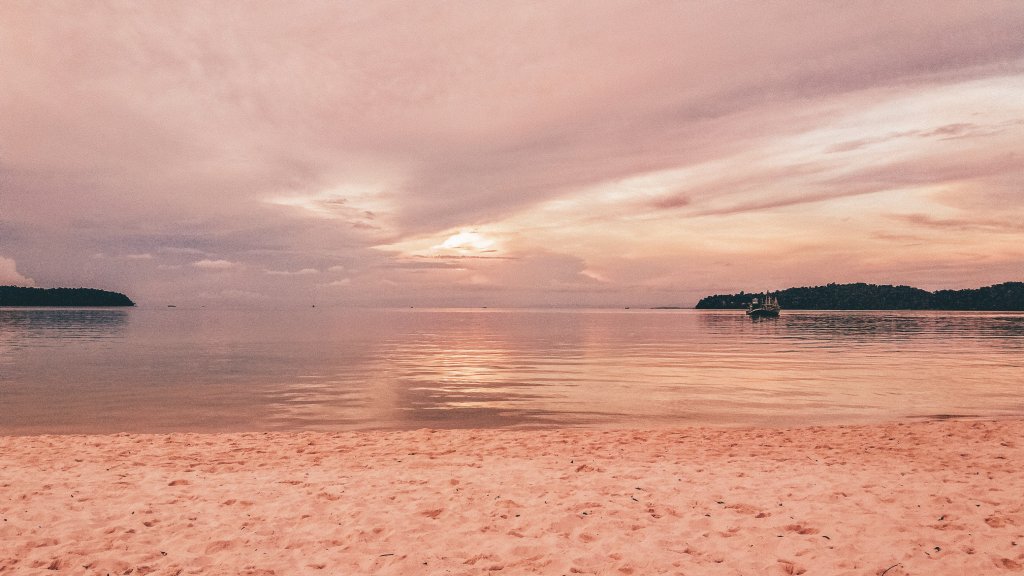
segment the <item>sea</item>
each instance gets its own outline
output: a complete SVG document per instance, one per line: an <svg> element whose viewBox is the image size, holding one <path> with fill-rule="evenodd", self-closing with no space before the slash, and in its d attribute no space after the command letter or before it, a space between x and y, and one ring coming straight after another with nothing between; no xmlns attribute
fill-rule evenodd
<svg viewBox="0 0 1024 576"><path fill-rule="evenodd" d="M964 418L1024 417L1024 313L903 311L783 311L781 318L752 321L741 311L542 309L350 309L325 307L265 310L142 307L114 309L0 308L0 434L48 434L483 428L753 426L802 426Z"/></svg>

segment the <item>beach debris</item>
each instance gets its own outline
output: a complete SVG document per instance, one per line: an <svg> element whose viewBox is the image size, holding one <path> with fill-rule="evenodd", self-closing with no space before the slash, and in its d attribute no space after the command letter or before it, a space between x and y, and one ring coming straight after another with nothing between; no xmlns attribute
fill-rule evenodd
<svg viewBox="0 0 1024 576"><path fill-rule="evenodd" d="M890 566L884 570L878 575L881 576L885 576L886 573L893 568L902 564L899 563L893 564L895 565Z"/></svg>

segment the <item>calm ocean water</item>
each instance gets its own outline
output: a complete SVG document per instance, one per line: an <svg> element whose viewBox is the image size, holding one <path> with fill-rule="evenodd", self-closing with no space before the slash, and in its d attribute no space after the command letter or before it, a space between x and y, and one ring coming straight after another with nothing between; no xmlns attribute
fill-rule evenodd
<svg viewBox="0 0 1024 576"><path fill-rule="evenodd" d="M752 322L739 311L649 310L348 310L323 308L267 311L195 309L0 309L0 433L55 433L547 426L805 425L962 416L1024 416L1024 313L859 312L784 312L780 319Z"/></svg>

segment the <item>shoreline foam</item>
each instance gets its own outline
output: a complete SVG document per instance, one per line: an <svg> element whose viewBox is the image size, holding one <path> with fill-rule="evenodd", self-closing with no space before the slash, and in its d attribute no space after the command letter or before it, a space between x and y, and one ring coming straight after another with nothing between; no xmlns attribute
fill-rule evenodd
<svg viewBox="0 0 1024 576"><path fill-rule="evenodd" d="M86 574L293 574L320 573L429 574L887 574L1012 574L1024 570L1024 420L950 421L800 428L636 430L426 430L389 432L192 434L0 437L0 574L38 573L47 569Z"/></svg>

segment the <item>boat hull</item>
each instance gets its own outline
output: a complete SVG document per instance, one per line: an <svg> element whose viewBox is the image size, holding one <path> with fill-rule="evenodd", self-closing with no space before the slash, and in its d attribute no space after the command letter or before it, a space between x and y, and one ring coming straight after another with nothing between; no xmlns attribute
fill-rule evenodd
<svg viewBox="0 0 1024 576"><path fill-rule="evenodd" d="M779 309L754 309L747 311L747 315L753 319L770 318L775 318L779 317Z"/></svg>

